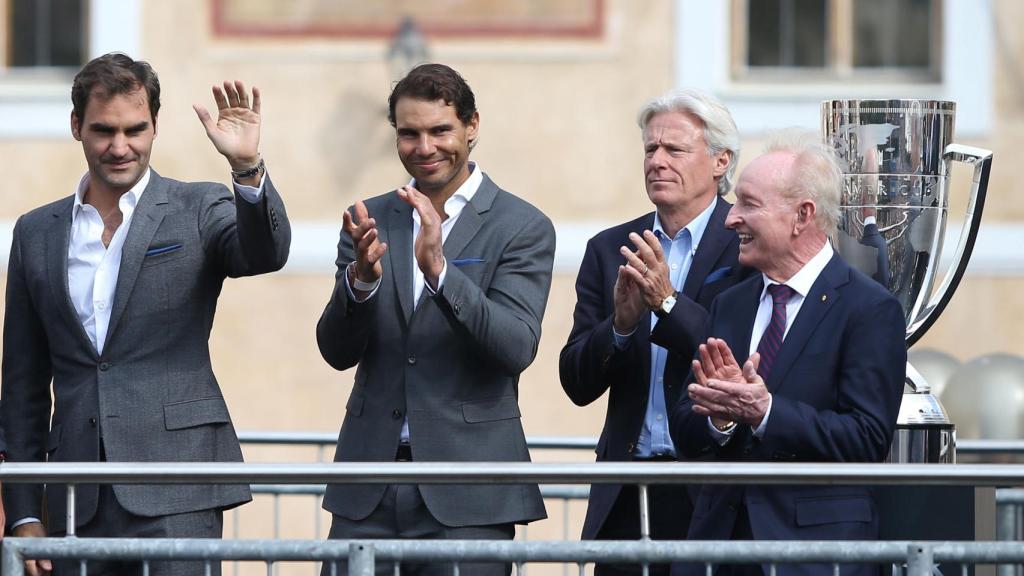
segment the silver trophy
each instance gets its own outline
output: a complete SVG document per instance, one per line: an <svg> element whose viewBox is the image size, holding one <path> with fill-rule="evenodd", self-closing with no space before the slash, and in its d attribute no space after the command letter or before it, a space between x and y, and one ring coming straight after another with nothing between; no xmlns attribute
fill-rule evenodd
<svg viewBox="0 0 1024 576"><path fill-rule="evenodd" d="M846 262L885 285L900 301L907 319L906 342L909 347L919 340L944 310L962 278L975 243L987 189L992 152L953 143L955 102L920 100L831 100L822 103L822 124L825 143L834 149L846 172L838 234L833 243ZM905 389L889 462L955 462L955 427L921 375L908 362ZM954 161L973 165L974 172L966 214L952 263L941 277L939 263L947 225L951 166Z"/></svg>

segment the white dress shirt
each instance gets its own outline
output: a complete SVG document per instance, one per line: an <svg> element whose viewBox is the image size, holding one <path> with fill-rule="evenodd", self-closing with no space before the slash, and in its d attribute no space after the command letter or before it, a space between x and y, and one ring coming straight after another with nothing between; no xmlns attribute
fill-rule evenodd
<svg viewBox="0 0 1024 576"><path fill-rule="evenodd" d="M68 283L70 296L77 315L90 340L99 354L103 353L121 262L124 243L137 205L151 178L151 170L147 169L141 179L127 192L122 195L118 202L123 218L120 225L113 235L107 247L103 245L102 238L104 227L103 219L95 207L84 202L89 183L89 173L83 176L76 190L73 207L68 256ZM247 201L254 204L261 200L265 174L257 188L234 183L235 191Z"/></svg>
<svg viewBox="0 0 1024 576"><path fill-rule="evenodd" d="M771 321L773 306L773 300L767 289L770 285L783 283L793 289L794 294L786 305L786 322L783 335L784 340L811 288L833 256L833 249L827 240L824 246L799 271L786 281L779 282L762 273L763 286L748 348L748 357L757 351L761 339ZM735 427L722 431L713 426L709 417L708 422L713 437L722 445L731 437ZM758 439L764 435L771 412L771 398L769 394L769 404L764 417L759 425L752 431Z"/></svg>

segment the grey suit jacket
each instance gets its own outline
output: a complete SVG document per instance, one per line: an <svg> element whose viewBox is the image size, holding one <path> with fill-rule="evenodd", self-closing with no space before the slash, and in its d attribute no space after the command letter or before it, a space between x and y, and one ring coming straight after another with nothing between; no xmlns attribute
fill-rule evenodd
<svg viewBox="0 0 1024 576"><path fill-rule="evenodd" d="M427 289L413 310L412 209L393 192L368 200L367 206L388 249L383 261L383 280L377 292L364 303L355 303L349 296L343 276L354 255L349 235L341 233L335 288L316 329L319 348L326 361L340 371L358 365L334 461L394 461L404 417L408 415L413 458L418 461L529 461L518 403L518 377L536 355L552 273L555 236L551 221L532 205L498 188L486 175L479 189L460 215L443 246L448 267L443 287L433 296ZM456 526L525 522L546 517L537 485L420 485L427 508L443 525ZM323 504L328 511L356 521L366 517L376 508L384 492L384 485L330 485Z"/></svg>
<svg viewBox="0 0 1024 576"><path fill-rule="evenodd" d="M161 177L154 171L133 216L124 246L104 352L99 355L81 325L69 297L67 262L73 197L68 197L23 215L15 225L7 282L0 421L7 434L9 461L99 461L102 447L107 461L145 462L150 461L241 461L241 451L224 399L211 367L208 340L223 279L279 270L287 260L291 232L280 196L267 177L263 197L256 205L234 197L222 184L185 183ZM247 486L116 485L113 490L120 504L135 515L154 516L238 505L251 499ZM27 517L42 518L43 488L37 485L7 483L3 486L9 521ZM65 530L65 493L62 485L46 486L50 532ZM97 503L96 485L78 486L77 526L93 518Z"/></svg>

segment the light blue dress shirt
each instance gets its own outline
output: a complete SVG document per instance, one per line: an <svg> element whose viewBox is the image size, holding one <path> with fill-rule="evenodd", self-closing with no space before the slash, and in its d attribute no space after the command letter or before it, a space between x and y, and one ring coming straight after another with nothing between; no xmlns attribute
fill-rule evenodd
<svg viewBox="0 0 1024 576"><path fill-rule="evenodd" d="M634 454L635 458L649 458L657 456L676 456L676 451L670 436L663 380L668 351L652 342L651 347L651 378L648 393L648 400L644 421ZM705 231L717 201L717 196L707 208L671 238L667 236L656 212L653 231L660 241L669 270L670 281L675 290L681 292L692 264L693 258ZM625 336L615 333L615 346L623 350L630 342L629 334ZM658 320L657 316L651 313L651 329L653 330Z"/></svg>

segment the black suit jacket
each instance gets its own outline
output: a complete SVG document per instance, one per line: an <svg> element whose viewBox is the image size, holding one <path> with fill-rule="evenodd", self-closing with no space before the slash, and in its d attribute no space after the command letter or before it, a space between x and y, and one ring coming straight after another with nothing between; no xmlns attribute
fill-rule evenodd
<svg viewBox="0 0 1024 576"><path fill-rule="evenodd" d="M706 416L694 415L689 398L685 394L670 416L673 441L689 458L710 455L725 461L881 462L888 453L902 396L906 357L904 313L896 299L878 283L848 266L838 255L834 255L810 290L780 349L766 383L774 398L763 438L754 438L749 426L739 426L731 439L722 446L711 437ZM689 539L729 540L741 502L747 508L753 537L759 540L877 540L878 516L869 486L737 486L703 485L694 507ZM760 274L723 293L713 304L709 320L709 335L724 339L738 358L746 357L763 284ZM776 566L779 576L803 575L826 576L832 574L832 565L783 565ZM873 565L844 565L843 574L875 573ZM704 565L683 566L672 573L703 574Z"/></svg>
<svg viewBox="0 0 1024 576"><path fill-rule="evenodd" d="M670 334L675 343L666 362L664 382L667 408L674 406L680 396L691 359L704 329L708 308L716 295L747 276L748 270L737 265L738 241L736 233L725 228L724 222L731 205L719 197L676 304L668 317L659 321L652 334L649 315L645 315L625 350L615 349L613 336L614 290L618 266L624 262L618 248L632 245L627 235L653 229L654 212L604 231L589 240L576 283L577 299L572 330L560 356L560 378L563 389L575 404L585 406L609 391L606 418L597 449L597 461L628 461L632 459L647 408L650 380L650 342L662 334ZM592 486L583 533L585 539L595 538L619 494L621 485L600 484Z"/></svg>

